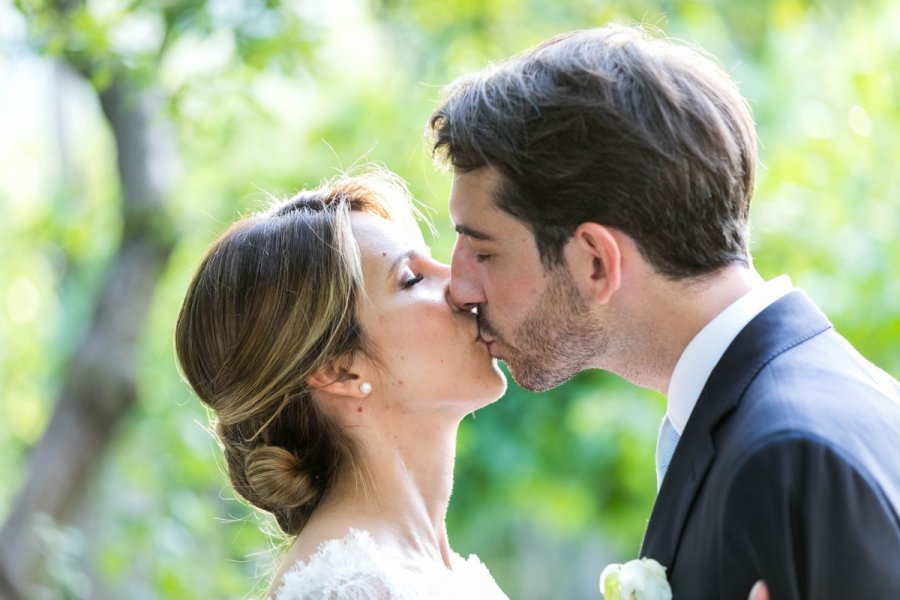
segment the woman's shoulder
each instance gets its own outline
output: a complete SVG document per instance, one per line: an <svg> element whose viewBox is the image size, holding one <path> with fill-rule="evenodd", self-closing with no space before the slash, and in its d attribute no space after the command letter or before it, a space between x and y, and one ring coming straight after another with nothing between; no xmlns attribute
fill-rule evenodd
<svg viewBox="0 0 900 600"><path fill-rule="evenodd" d="M453 551L451 560L452 570L452 580L451 587L455 592L448 597L457 598L475 598L487 600L509 600L505 594L497 584L486 565L473 553L464 558Z"/></svg>
<svg viewBox="0 0 900 600"><path fill-rule="evenodd" d="M270 597L276 600L325 599L336 597L357 600L391 598L397 596L387 562L369 532L359 529L349 529L344 536L322 541L313 553L301 549L287 558L293 562L284 572Z"/></svg>

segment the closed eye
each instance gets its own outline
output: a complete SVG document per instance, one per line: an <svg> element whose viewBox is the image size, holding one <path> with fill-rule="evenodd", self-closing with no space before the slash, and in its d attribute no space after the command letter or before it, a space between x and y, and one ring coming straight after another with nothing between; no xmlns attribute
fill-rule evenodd
<svg viewBox="0 0 900 600"><path fill-rule="evenodd" d="M476 252L475 257L476 262L481 263L486 261L491 258L492 255L488 254L483 254L477 253Z"/></svg>
<svg viewBox="0 0 900 600"><path fill-rule="evenodd" d="M420 274L405 280L401 282L401 289L408 289L421 282L424 278L424 276Z"/></svg>

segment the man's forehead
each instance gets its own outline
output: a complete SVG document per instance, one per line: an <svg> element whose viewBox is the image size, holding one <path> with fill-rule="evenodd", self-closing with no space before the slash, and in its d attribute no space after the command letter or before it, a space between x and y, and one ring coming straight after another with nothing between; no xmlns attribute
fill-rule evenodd
<svg viewBox="0 0 900 600"><path fill-rule="evenodd" d="M455 174L449 203L451 215L462 217L469 215L475 216L486 211L499 211L494 200L494 192L500 182L500 175L494 170L490 168L483 168L473 171Z"/></svg>
<svg viewBox="0 0 900 600"><path fill-rule="evenodd" d="M534 244L532 229L522 221L498 206L495 200L495 191L503 180L503 176L494 169L484 168L479 170L455 175L449 203L449 211L457 234L476 240L507 243L515 239L531 240Z"/></svg>

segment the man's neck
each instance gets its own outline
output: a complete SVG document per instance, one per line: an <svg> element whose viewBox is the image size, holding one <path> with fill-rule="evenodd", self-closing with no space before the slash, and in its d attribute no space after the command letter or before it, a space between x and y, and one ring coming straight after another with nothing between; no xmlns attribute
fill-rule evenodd
<svg viewBox="0 0 900 600"><path fill-rule="evenodd" d="M667 394L674 367L687 345L714 318L738 299L765 282L753 269L738 265L733 265L707 276L686 280L672 281L656 275L646 279L640 293L640 301L635 303L632 329L626 342L628 347L616 372L634 384ZM630 359L623 358L630 354Z"/></svg>

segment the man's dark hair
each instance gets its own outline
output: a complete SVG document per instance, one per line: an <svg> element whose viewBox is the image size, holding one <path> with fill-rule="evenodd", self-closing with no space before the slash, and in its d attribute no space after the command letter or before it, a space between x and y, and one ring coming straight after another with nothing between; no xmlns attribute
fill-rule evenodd
<svg viewBox="0 0 900 600"><path fill-rule="evenodd" d="M562 248L579 224L590 221L619 229L634 239L641 252L659 273L677 279L705 274L732 263L748 264L748 212L754 183L756 140L752 116L736 85L717 63L697 49L654 37L640 28L612 24L602 28L572 32L555 37L526 53L453 82L428 122L436 156L443 157L460 174L490 166L504 177L492 196L499 207L524 222L534 233L543 263L549 268L562 263Z"/></svg>

